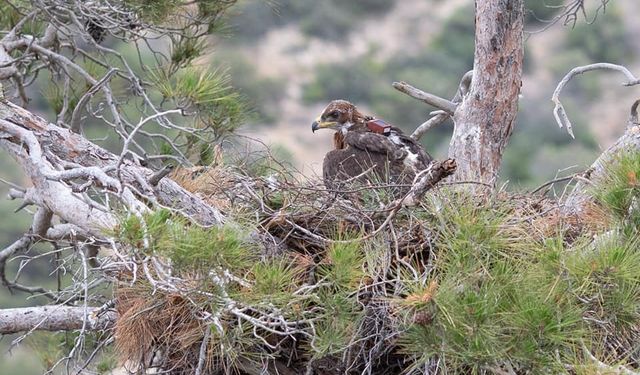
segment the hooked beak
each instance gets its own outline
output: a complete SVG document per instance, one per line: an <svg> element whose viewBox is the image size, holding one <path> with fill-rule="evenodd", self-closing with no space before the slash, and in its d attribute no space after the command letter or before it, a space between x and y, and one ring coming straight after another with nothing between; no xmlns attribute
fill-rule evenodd
<svg viewBox="0 0 640 375"><path fill-rule="evenodd" d="M315 132L316 130L328 128L333 129L335 129L337 124L335 121L322 121L320 117L319 116L312 124L312 131Z"/></svg>

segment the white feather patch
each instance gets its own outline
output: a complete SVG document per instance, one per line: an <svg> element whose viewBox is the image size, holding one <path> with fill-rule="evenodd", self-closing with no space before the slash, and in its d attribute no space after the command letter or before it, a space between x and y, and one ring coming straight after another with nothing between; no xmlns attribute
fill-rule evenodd
<svg viewBox="0 0 640 375"><path fill-rule="evenodd" d="M418 154L411 151L410 147L403 142L397 135L397 134L392 132L388 137L390 141L397 145L402 147L407 153L407 156L404 158L403 163L406 167L413 169L413 170L418 173L416 165L418 161Z"/></svg>

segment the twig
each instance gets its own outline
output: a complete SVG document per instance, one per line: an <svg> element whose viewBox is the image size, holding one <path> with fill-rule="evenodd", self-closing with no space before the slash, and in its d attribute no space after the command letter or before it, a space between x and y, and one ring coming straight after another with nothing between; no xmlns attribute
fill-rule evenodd
<svg viewBox="0 0 640 375"><path fill-rule="evenodd" d="M174 167L173 165L167 165L160 170L156 172L149 178L148 183L152 186L157 186L161 179L165 177L170 173L173 171Z"/></svg>
<svg viewBox="0 0 640 375"><path fill-rule="evenodd" d="M201 345L200 345L198 362L195 373L195 375L201 375L204 368L204 364L207 357L207 349L211 332L211 327L207 325L205 328L204 336Z"/></svg>
<svg viewBox="0 0 640 375"><path fill-rule="evenodd" d="M83 95L80 99L72 112L72 116L70 122L70 129L76 133L80 133L81 129L81 118L80 114L82 110L85 106L91 97L97 93L105 83L107 83L110 79L118 70L112 67L105 75L105 76L98 81L88 90Z"/></svg>
<svg viewBox="0 0 640 375"><path fill-rule="evenodd" d="M589 173L590 170L586 170L588 171L578 172L568 176L554 179L546 182L541 185L532 191L530 194L533 195L548 186L557 183L571 180L579 176L582 176Z"/></svg>

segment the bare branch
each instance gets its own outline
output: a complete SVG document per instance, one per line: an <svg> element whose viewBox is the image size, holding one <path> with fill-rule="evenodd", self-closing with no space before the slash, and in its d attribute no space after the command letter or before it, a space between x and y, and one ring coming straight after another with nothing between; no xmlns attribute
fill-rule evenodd
<svg viewBox="0 0 640 375"><path fill-rule="evenodd" d="M430 118L426 121L417 127L415 131L411 134L411 138L418 140L428 131L432 128L441 124L451 117L449 114L444 113L440 113Z"/></svg>
<svg viewBox="0 0 640 375"><path fill-rule="evenodd" d="M70 178L95 178L102 186L114 188L121 186L127 186L122 197L128 204L138 207L144 206L144 200L179 211L202 225L216 225L222 223L223 217L219 211L168 178L161 179L156 186L142 186L154 172L132 160L124 159L94 144L77 134L48 122L16 105L9 102L0 103L0 131L10 137L0 137L0 147L4 148L17 160L23 164L23 168L30 176L37 191L27 192L25 198L34 204L44 205L68 222L76 225L88 232L101 238L104 228L112 228L117 221L112 214L94 209L98 205L90 205L72 192L72 188L59 181ZM120 162L121 182L106 174L114 170ZM125 192L132 188L138 191L135 195ZM64 170L66 164L77 166L72 169ZM66 162L54 169L51 163L61 163ZM27 152L20 146L27 145ZM50 159L44 155L56 156ZM142 120L140 124L149 122Z"/></svg>
<svg viewBox="0 0 640 375"><path fill-rule="evenodd" d="M440 110L430 113L434 116L416 128L416 130L412 133L411 138L418 140L428 131L432 128L441 124L452 116L445 111ZM470 86L473 74L473 70L470 70L463 75L459 84L458 89L452 101L454 103L458 105L466 95Z"/></svg>
<svg viewBox="0 0 640 375"><path fill-rule="evenodd" d="M454 173L457 167L456 161L453 159L447 159L443 161L435 161L430 164L428 168L418 174L411 189L407 195L401 199L399 203L403 206L414 206L421 200L425 193L435 186L438 182Z"/></svg>
<svg viewBox="0 0 640 375"><path fill-rule="evenodd" d="M572 128L572 125L559 98L561 91L574 76L595 70L611 70L621 72L627 80L622 86L631 86L640 84L640 79L636 78L626 67L619 65L608 63L597 63L593 64L577 67L571 70L558 84L553 94L551 99L555 106L553 110L554 116L560 128L565 127L567 131L572 138L575 138Z"/></svg>
<svg viewBox="0 0 640 375"><path fill-rule="evenodd" d="M104 84L108 82L111 78L118 70L112 67L105 75L105 76L98 81L81 97L73 111L72 116L70 122L70 129L76 133L80 133L81 129L81 117L80 115L83 109L94 94L95 94L99 91Z"/></svg>
<svg viewBox="0 0 640 375"><path fill-rule="evenodd" d="M453 115L457 107L457 104L445 99L429 93L427 93L417 88L416 88L405 82L394 82L393 85L394 88L414 98L433 106L446 112L450 115Z"/></svg>
<svg viewBox="0 0 640 375"><path fill-rule="evenodd" d="M173 171L174 167L173 165L167 165L162 169L155 173L150 177L148 181L151 186L157 186L157 185L161 179L165 177Z"/></svg>
<svg viewBox="0 0 640 375"><path fill-rule="evenodd" d="M110 328L114 323L117 317L116 313L112 311L103 311L98 307L87 307L87 319L85 320L85 307L72 307L59 305L57 306L47 306L9 309L0 309L0 334L10 334L21 332L38 330L53 331L68 331L81 329L84 327L88 330L101 330Z"/></svg>

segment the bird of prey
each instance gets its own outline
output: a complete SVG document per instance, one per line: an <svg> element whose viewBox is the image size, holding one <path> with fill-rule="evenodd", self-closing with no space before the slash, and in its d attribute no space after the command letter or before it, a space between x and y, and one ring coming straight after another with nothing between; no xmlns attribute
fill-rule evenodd
<svg viewBox="0 0 640 375"><path fill-rule="evenodd" d="M402 133L400 129L385 122L363 114L350 102L343 100L334 100L326 107L321 115L312 123L312 132L321 129L335 129L334 140L335 149L327 153L323 162L323 175L325 186L329 188L338 188L343 182L355 180L386 184L411 184L416 174L427 167L433 158L412 138Z"/></svg>

